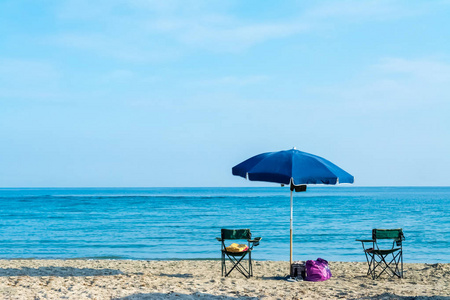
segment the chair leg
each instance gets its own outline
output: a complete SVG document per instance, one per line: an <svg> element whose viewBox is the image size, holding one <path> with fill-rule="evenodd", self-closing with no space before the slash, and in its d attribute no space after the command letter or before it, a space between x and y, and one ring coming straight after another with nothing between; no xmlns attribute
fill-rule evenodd
<svg viewBox="0 0 450 300"><path fill-rule="evenodd" d="M374 259L372 254L365 252L366 259L368 266L367 276L370 275L372 276L372 264Z"/></svg>
<svg viewBox="0 0 450 300"><path fill-rule="evenodd" d="M368 276L370 275L374 280L374 270L376 266L375 263L375 259L374 254L370 253L366 253L366 259L368 266L368 270L366 275Z"/></svg>
<svg viewBox="0 0 450 300"><path fill-rule="evenodd" d="M244 256L243 256L238 260L233 257L233 260L232 260L234 264L232 268L226 275L227 276L235 269L237 270L243 275L247 278L251 277L250 276L249 273L241 264L241 263L244 258Z"/></svg>
<svg viewBox="0 0 450 300"><path fill-rule="evenodd" d="M237 259L233 256L228 255L228 252L227 255L231 262L234 264L232 268L227 272L226 271L225 277L226 277L235 269L237 270L243 275L247 278L250 278L250 274L241 264L242 260L245 258L246 254L242 255L239 260Z"/></svg>
<svg viewBox="0 0 450 300"><path fill-rule="evenodd" d="M224 276L224 271L225 273L226 275L226 264L225 259L225 255L222 251L222 276Z"/></svg>
<svg viewBox="0 0 450 300"><path fill-rule="evenodd" d="M402 278L402 272L400 272L399 266L400 262L400 259L402 259L401 252L398 252L395 256L392 252L392 259L389 263L387 267L393 274L390 276L394 276L394 275L400 278ZM393 262L395 264L395 268L393 271L392 268L390 266Z"/></svg>
<svg viewBox="0 0 450 300"><path fill-rule="evenodd" d="M398 276L400 279L401 277L401 272L399 267L400 263L401 256L400 255L401 253L400 252L396 255L398 256L397 260L395 260L395 256L393 254L393 257L395 265L394 274Z"/></svg>
<svg viewBox="0 0 450 300"><path fill-rule="evenodd" d="M249 253L249 276L252 277L253 275L252 265L251 254L251 250Z"/></svg>
<svg viewBox="0 0 450 300"><path fill-rule="evenodd" d="M374 262L372 270L372 278L375 279L379 278L383 273L390 271L390 276L396 276L400 278L402 278L402 271L399 270L399 266L401 257L401 252L398 252L395 256L392 252L392 259L388 262L387 263L386 259L388 255L381 255L379 254L375 257L374 255ZM376 270L378 267L382 270L377 274L376 275ZM378 257L379 261L376 260L376 257ZM394 266L390 265L394 264Z"/></svg>
<svg viewBox="0 0 450 300"><path fill-rule="evenodd" d="M376 259L375 254L372 255L371 264L371 273L372 279L376 279L376 268L378 265Z"/></svg>
<svg viewBox="0 0 450 300"><path fill-rule="evenodd" d="M380 259L381 260L379 264L380 265L382 264L380 263L384 263L384 267L380 273L378 274L377 278L379 278L385 271L389 270L394 274L396 273L390 268L388 263L387 263L385 259L386 257L387 256L382 256L382 255L381 254ZM381 267L383 266L380 266L380 268Z"/></svg>
<svg viewBox="0 0 450 300"><path fill-rule="evenodd" d="M401 262L401 278L403 278L404 271L403 270L403 256L402 249L400 250Z"/></svg>
<svg viewBox="0 0 450 300"><path fill-rule="evenodd" d="M374 279L375 279L379 278L387 269L391 270L390 269L388 265L385 260L385 256L379 255L378 256L380 260L381 261L376 261L376 265L375 268L379 267L384 269L381 270L377 276L376 271L374 268ZM384 268L383 268L382 264L384 265Z"/></svg>
<svg viewBox="0 0 450 300"><path fill-rule="evenodd" d="M402 251L400 250L393 258L393 260L395 264L395 275L400 278L403 278L403 260Z"/></svg>

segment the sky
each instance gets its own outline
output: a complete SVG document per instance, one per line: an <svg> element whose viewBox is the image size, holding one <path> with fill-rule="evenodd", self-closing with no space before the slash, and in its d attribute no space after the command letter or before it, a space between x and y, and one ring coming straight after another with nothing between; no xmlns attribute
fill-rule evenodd
<svg viewBox="0 0 450 300"><path fill-rule="evenodd" d="M357 186L450 186L450 1L226 1L66 0L42 1L0 0L0 187L182 187L275 186L247 181L231 174L231 167L258 153L296 148L326 158L353 175Z"/></svg>

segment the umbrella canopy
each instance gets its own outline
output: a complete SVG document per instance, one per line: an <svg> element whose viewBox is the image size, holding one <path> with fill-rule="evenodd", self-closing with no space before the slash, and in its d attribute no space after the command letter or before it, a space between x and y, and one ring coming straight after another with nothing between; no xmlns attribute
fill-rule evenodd
<svg viewBox="0 0 450 300"><path fill-rule="evenodd" d="M290 233L290 263L292 266L293 240L293 199L292 192L295 186L310 184L321 184L354 183L354 177L350 174L324 158L294 149L289 150L263 153L252 157L246 160L232 168L232 174L246 178L252 181L261 181L278 183L291 185L291 194Z"/></svg>
<svg viewBox="0 0 450 300"><path fill-rule="evenodd" d="M263 153L250 158L232 168L232 174L246 178L252 181L262 181L286 184L290 184L292 179L293 185L308 184L325 184L350 183L354 183L354 177L345 171L329 161L321 157L294 149L284 151Z"/></svg>

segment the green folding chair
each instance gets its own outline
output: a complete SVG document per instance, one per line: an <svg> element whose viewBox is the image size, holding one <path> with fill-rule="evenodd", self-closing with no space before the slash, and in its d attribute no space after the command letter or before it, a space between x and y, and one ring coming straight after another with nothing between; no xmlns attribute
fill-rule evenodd
<svg viewBox="0 0 450 300"><path fill-rule="evenodd" d="M247 278L253 277L253 272L251 255L253 248L259 245L261 237L257 237L252 240L250 229L239 229L235 230L229 229L221 229L221 237L216 239L221 242L221 250L222 272L222 276L226 277L234 270L238 271ZM227 246L224 244L228 240L246 240L248 245L246 249L238 252L234 252L227 250ZM232 265L231 269L227 272L226 263L226 257L231 261ZM244 265L244 258L248 256L248 269Z"/></svg>
<svg viewBox="0 0 450 300"><path fill-rule="evenodd" d="M377 279L383 274L387 274L392 277L396 276L403 279L403 254L402 243L405 239L403 234L403 229L372 229L372 240L356 239L361 242L366 258L368 265L368 270L367 275L370 275L373 279ZM384 242L379 240L393 240L391 248L385 249L380 249L380 245ZM372 247L367 249L365 243L371 243Z"/></svg>

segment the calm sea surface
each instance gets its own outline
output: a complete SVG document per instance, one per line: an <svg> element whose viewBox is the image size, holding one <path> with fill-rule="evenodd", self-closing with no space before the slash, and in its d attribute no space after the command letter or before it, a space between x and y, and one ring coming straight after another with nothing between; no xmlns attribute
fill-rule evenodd
<svg viewBox="0 0 450 300"><path fill-rule="evenodd" d="M220 228L251 228L253 235L263 237L261 245L254 249L253 258L263 260L289 260L289 227L290 201L288 188L275 187L271 188L149 188L105 189L0 189L0 258L104 258L127 259L207 259L220 257L220 243L214 239L220 235ZM312 187L306 192L294 193L294 260L301 260L321 258L333 261L365 261L361 245L355 238L370 238L372 228L403 228L406 238L404 245L404 262L450 262L450 187L385 187Z"/></svg>

